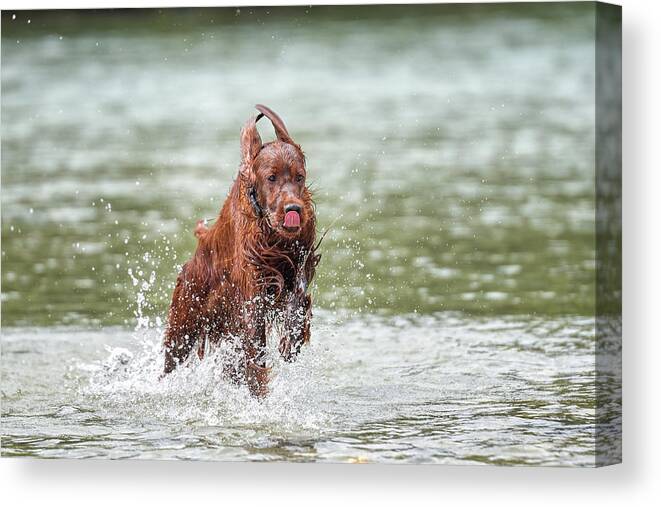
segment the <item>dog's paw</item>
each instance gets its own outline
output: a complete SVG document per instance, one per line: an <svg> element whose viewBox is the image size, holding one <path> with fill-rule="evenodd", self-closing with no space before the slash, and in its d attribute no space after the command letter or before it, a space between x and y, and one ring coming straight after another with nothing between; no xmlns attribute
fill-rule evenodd
<svg viewBox="0 0 661 507"><path fill-rule="evenodd" d="M271 369L270 367L265 367L259 366L252 362L249 362L246 366L246 376L247 384L252 395L258 398L264 398L268 393L268 387L269 373Z"/></svg>

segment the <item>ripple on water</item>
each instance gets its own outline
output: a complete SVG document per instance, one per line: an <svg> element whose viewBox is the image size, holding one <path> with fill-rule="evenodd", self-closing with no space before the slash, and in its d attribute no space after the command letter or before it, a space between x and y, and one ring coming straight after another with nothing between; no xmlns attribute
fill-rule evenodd
<svg viewBox="0 0 661 507"><path fill-rule="evenodd" d="M315 461L589 465L593 463L595 402L594 325L590 319L474 319L456 314L342 317L322 311L315 321L312 344L305 348L296 364L281 362L273 339L268 353L273 375L268 398L254 400L245 388L223 378L219 364L228 357L222 347L202 361L195 360L161 381L160 328L132 332L117 328L90 330L64 328L3 330L3 454L73 457L101 456L114 457Z"/></svg>

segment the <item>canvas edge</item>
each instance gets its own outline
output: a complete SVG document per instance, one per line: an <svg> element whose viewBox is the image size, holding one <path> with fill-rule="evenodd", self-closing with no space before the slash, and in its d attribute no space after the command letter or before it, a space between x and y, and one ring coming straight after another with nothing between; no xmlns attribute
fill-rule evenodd
<svg viewBox="0 0 661 507"><path fill-rule="evenodd" d="M622 22L622 8L618 5L595 2L595 270L595 468L622 463Z"/></svg>

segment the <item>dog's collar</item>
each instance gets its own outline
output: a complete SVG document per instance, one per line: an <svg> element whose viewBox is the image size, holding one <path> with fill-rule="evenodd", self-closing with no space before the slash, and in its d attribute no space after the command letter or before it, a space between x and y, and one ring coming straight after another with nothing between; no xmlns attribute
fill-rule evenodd
<svg viewBox="0 0 661 507"><path fill-rule="evenodd" d="M258 201L257 197L257 193L255 187L252 187L249 189L248 196L251 204L258 218L264 217L264 211Z"/></svg>

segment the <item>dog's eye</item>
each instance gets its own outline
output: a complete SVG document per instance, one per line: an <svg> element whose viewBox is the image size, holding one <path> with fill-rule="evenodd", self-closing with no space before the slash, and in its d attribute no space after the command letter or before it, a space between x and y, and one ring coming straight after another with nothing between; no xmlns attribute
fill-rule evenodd
<svg viewBox="0 0 661 507"><path fill-rule="evenodd" d="M275 175L271 175L268 177L268 181L273 182L277 181L276 180L276 176Z"/></svg>
<svg viewBox="0 0 661 507"><path fill-rule="evenodd" d="M300 182L304 180L304 176L300 174L299 173L296 177L296 182Z"/></svg>

